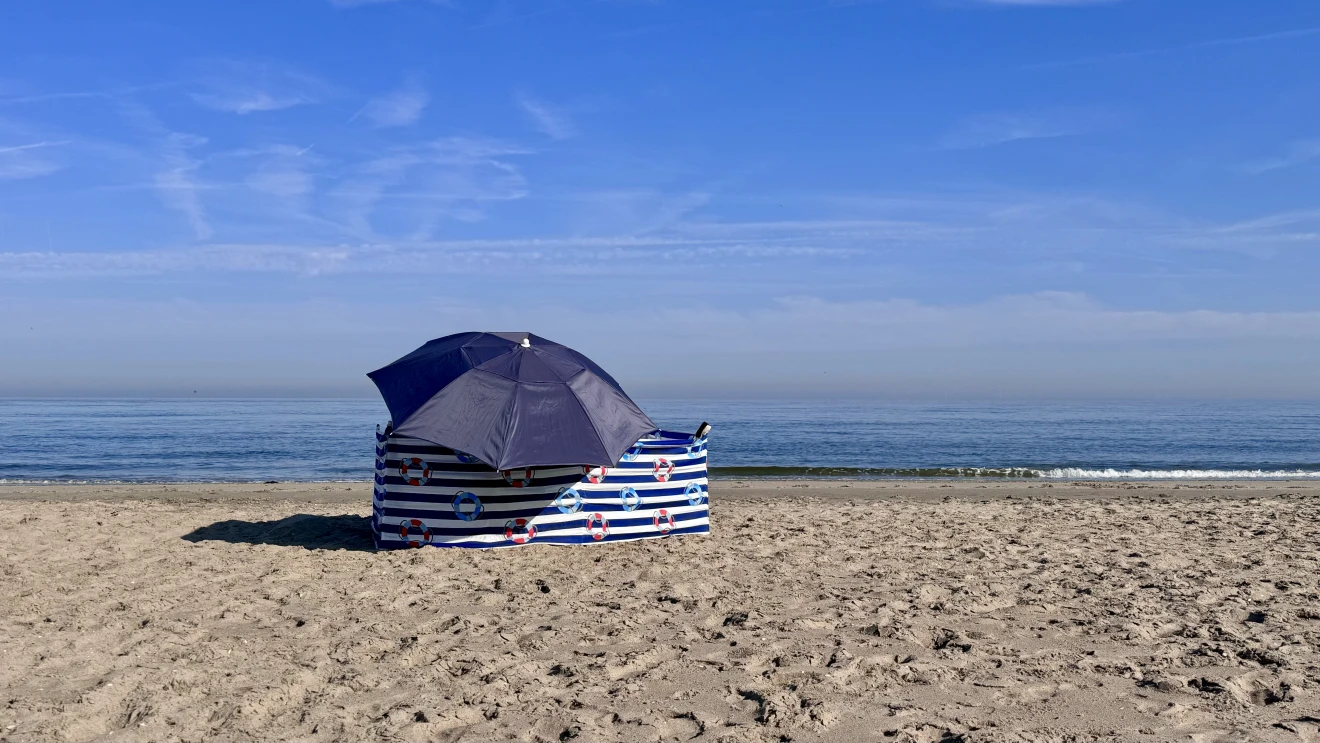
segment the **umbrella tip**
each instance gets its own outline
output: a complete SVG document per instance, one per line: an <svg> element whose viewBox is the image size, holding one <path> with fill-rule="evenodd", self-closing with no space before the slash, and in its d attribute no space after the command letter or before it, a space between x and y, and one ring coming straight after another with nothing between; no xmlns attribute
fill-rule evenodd
<svg viewBox="0 0 1320 743"><path fill-rule="evenodd" d="M528 337L524 337L521 342L521 346L524 348L530 348L531 345Z"/></svg>

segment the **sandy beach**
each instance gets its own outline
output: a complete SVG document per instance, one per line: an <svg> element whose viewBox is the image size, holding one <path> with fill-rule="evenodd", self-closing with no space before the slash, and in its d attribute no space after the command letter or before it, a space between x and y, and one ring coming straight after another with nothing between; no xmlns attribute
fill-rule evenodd
<svg viewBox="0 0 1320 743"><path fill-rule="evenodd" d="M432 549L378 553L370 550L368 487L357 484L0 486L0 548L6 597L0 612L0 740L275 740L1150 741L1320 740L1320 483L718 482L712 486L712 534L614 545L477 551Z"/></svg>

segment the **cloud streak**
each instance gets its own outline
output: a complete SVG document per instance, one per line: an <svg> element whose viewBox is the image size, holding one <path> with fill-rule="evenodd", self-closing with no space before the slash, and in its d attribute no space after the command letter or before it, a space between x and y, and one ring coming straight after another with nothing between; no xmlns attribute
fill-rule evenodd
<svg viewBox="0 0 1320 743"><path fill-rule="evenodd" d="M1111 113L1095 110L1046 110L1030 112L1000 112L977 115L966 120L943 137L940 144L947 149L969 149L987 147L1023 140L1048 139L1086 134L1103 130L1113 126L1115 118Z"/></svg>
<svg viewBox="0 0 1320 743"><path fill-rule="evenodd" d="M430 99L429 94L417 80L409 80L401 88L371 100L350 119L350 123L360 116L365 118L378 128L399 127L415 124L421 117Z"/></svg>
<svg viewBox="0 0 1320 743"><path fill-rule="evenodd" d="M201 106L214 110L242 115L283 110L297 106L317 103L328 91L328 86L318 78L295 70L279 63L229 60L204 62L193 86L199 88L190 94L192 99Z"/></svg>
<svg viewBox="0 0 1320 743"><path fill-rule="evenodd" d="M1305 163L1320 157L1320 138L1311 138L1297 141L1290 144L1282 155L1256 160L1243 165L1243 170L1252 174L1261 174L1272 171L1294 167Z"/></svg>
<svg viewBox="0 0 1320 743"><path fill-rule="evenodd" d="M0 180L18 180L48 175L63 169L62 165L42 156L40 151L48 148L69 144L68 141L44 141L27 144L0 147Z"/></svg>
<svg viewBox="0 0 1320 743"><path fill-rule="evenodd" d="M555 140L564 140L577 136L578 132L573 122L566 114L544 102L539 100L524 92L519 92L516 97L517 102L538 130Z"/></svg>
<svg viewBox="0 0 1320 743"><path fill-rule="evenodd" d="M202 163L191 156L190 150L206 143L205 138L169 130L146 108L135 105L123 105L122 110L126 119L148 139L152 151L148 156L156 169L152 181L157 197L162 204L183 216L197 239L208 239L214 235L199 193L200 187L194 175Z"/></svg>
<svg viewBox="0 0 1320 743"><path fill-rule="evenodd" d="M527 276L603 275L652 278L659 263L699 269L736 269L744 275L769 268L774 276L794 275L797 266L847 276L881 275L922 266L935 255L963 266L977 266L991 255L1000 271L1013 267L1045 280L1069 273L1075 265L1103 272L1120 263L1127 274L1177 276L1186 271L1188 252L1220 254L1211 264L1291 255L1301 259L1310 247L1320 246L1320 213L1314 210L1266 216L1244 222L1192 227L1158 214L1087 200L992 202L952 207L917 218L715 222L684 216L706 202L706 194L659 200L622 194L624 219L614 221L615 232L495 239L433 239L439 220L479 218L487 204L526 198L526 186L509 160L515 155L495 142L436 142L421 150L406 150L377 161L327 194L336 222L360 241L353 245L334 244L344 233L300 243L251 241L162 251L0 252L0 271L12 276L154 274L180 274L215 271L302 274L343 273L362 277L403 272L411 276L458 274L487 277L525 270ZM314 218L297 210L311 185L286 154L245 182L265 201L291 201L299 221L276 221L268 234L284 237L294 225L303 233ZM380 212L396 218L389 237L376 235L374 215ZM180 202L171 208L205 223L200 203ZM610 195L583 194L580 200L596 205ZM200 186L185 183L179 193L198 196ZM685 288L703 292L703 282L692 281Z"/></svg>
<svg viewBox="0 0 1320 743"><path fill-rule="evenodd" d="M375 218L384 211L395 219L394 235L401 234L403 222L411 227L411 240L425 240L439 222L446 219L477 221L484 217L483 207L489 202L520 200L528 194L528 183L513 159L532 152L521 146L497 140L468 137L450 137L422 144L397 147L378 157L360 164L326 195L335 203L334 211L347 230L363 239L378 240Z"/></svg>

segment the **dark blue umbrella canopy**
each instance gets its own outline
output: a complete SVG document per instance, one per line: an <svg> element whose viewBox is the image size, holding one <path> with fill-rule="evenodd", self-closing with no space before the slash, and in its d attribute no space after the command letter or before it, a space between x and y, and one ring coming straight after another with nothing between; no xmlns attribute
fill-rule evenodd
<svg viewBox="0 0 1320 743"><path fill-rule="evenodd" d="M500 470L555 465L614 465L640 437L658 429L611 376L584 355L552 341L527 333L495 333L467 332L436 339L387 366L368 374L379 390L391 413L395 432L465 452Z"/></svg>

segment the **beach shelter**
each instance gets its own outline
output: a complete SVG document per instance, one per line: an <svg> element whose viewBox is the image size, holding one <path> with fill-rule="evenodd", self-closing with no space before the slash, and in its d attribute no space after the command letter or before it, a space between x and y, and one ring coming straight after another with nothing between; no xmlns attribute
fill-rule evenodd
<svg viewBox="0 0 1320 743"><path fill-rule="evenodd" d="M536 543L571 544L638 539L709 531L705 424L692 434L659 430L607 372L579 352L532 334L469 332L434 339L400 359L369 374L389 408L393 420L377 433L372 524L378 548L437 546L468 547L509 547Z"/></svg>

